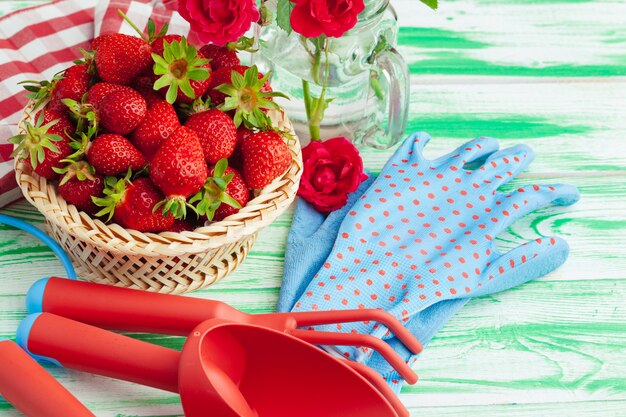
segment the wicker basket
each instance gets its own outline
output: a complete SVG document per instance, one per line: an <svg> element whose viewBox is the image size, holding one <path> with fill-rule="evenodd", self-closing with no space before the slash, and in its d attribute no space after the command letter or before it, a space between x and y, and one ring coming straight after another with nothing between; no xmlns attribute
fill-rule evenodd
<svg viewBox="0 0 626 417"><path fill-rule="evenodd" d="M145 233L123 228L116 224L106 224L67 204L46 179L33 172L29 164L16 159L16 178L25 198L44 215L48 231L70 256L80 278L90 281L163 293L183 293L211 285L231 272L243 261L254 242L259 231L274 221L294 201L303 167L300 145L297 139L288 141L294 160L291 168L279 178L261 190L257 190L254 196L243 209L221 221L190 231L181 232ZM270 116L278 126L292 130L289 121L283 114L276 112ZM23 131L23 120L32 120L36 111L31 104L26 108L20 127Z"/></svg>

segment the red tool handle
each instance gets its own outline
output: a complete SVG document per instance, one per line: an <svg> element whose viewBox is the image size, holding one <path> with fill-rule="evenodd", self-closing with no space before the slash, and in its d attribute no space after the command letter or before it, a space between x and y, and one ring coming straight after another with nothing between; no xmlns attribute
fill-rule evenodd
<svg viewBox="0 0 626 417"><path fill-rule="evenodd" d="M173 392L178 392L178 367L180 352L138 340L48 313L43 313L27 317L18 331L22 335L20 345L32 354L56 360L64 367L137 383ZM23 326L31 327L24 330Z"/></svg>
<svg viewBox="0 0 626 417"><path fill-rule="evenodd" d="M11 404L28 417L95 417L94 415L14 342L5 340L0 342L0 394Z"/></svg>
<svg viewBox="0 0 626 417"><path fill-rule="evenodd" d="M30 312L48 312L107 329L187 336L198 324L210 318L218 318L242 322L246 321L246 315L222 302L195 298L154 293L124 288L58 278L49 278L37 282L29 291L27 301Z"/></svg>

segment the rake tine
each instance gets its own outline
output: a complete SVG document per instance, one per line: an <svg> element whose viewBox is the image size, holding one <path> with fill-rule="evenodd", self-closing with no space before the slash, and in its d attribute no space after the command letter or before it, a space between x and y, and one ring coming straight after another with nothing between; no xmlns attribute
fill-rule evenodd
<svg viewBox="0 0 626 417"><path fill-rule="evenodd" d="M286 332L293 336L312 344L321 345L338 345L361 346L370 348L378 352L409 384L413 384L417 382L418 376L391 347L382 340L369 335L361 334L326 332L307 330L294 329Z"/></svg>

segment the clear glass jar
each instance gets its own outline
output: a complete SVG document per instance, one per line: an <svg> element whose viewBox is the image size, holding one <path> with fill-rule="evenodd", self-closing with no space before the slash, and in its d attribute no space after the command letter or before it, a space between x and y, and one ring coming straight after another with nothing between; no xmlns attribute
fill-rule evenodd
<svg viewBox="0 0 626 417"><path fill-rule="evenodd" d="M345 136L358 146L365 145L384 149L396 144L402 137L406 125L409 95L409 83L408 70L405 62L395 49L398 29L397 17L388 0L365 0L366 9L360 14L357 25L340 38L316 39L306 39L294 32L288 34L274 23L262 29L260 36L260 58L256 63L265 71L272 70L272 86L274 90L287 94L292 100L276 99L284 107L300 138L307 143L310 133L304 97L306 87L314 97L320 97L325 80L327 85L325 97L330 99L320 126L320 135L322 139Z"/></svg>

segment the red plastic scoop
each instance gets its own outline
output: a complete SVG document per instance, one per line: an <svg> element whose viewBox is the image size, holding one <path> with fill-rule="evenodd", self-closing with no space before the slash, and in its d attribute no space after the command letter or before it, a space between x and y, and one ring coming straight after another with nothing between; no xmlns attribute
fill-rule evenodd
<svg viewBox="0 0 626 417"><path fill-rule="evenodd" d="M66 367L112 377L180 393L186 417L293 417L296 413L300 417L407 417L408 413L404 407L394 409L395 404L343 360L334 357L295 337L263 327L214 319L203 322L190 333L182 352L154 345L48 313L43 313L29 319L30 329L23 342L31 353L53 358Z"/></svg>
<svg viewBox="0 0 626 417"><path fill-rule="evenodd" d="M417 382L417 375L388 344L369 335L311 331L296 328L335 323L362 321L376 321L384 325L414 353L420 353L423 347L397 319L385 311L374 309L285 313L250 315L237 310L222 302L172 295L160 294L60 278L48 278L36 282L28 292L27 303L30 313L48 312L97 326L109 329L177 335L187 335L197 325L207 319L216 318L266 327L288 333L310 343L332 345L349 345L369 347L379 352L398 372L410 384Z"/></svg>
<svg viewBox="0 0 626 417"><path fill-rule="evenodd" d="M14 342L3 339L0 343L0 393L4 399L28 417L96 417L92 413Z"/></svg>

